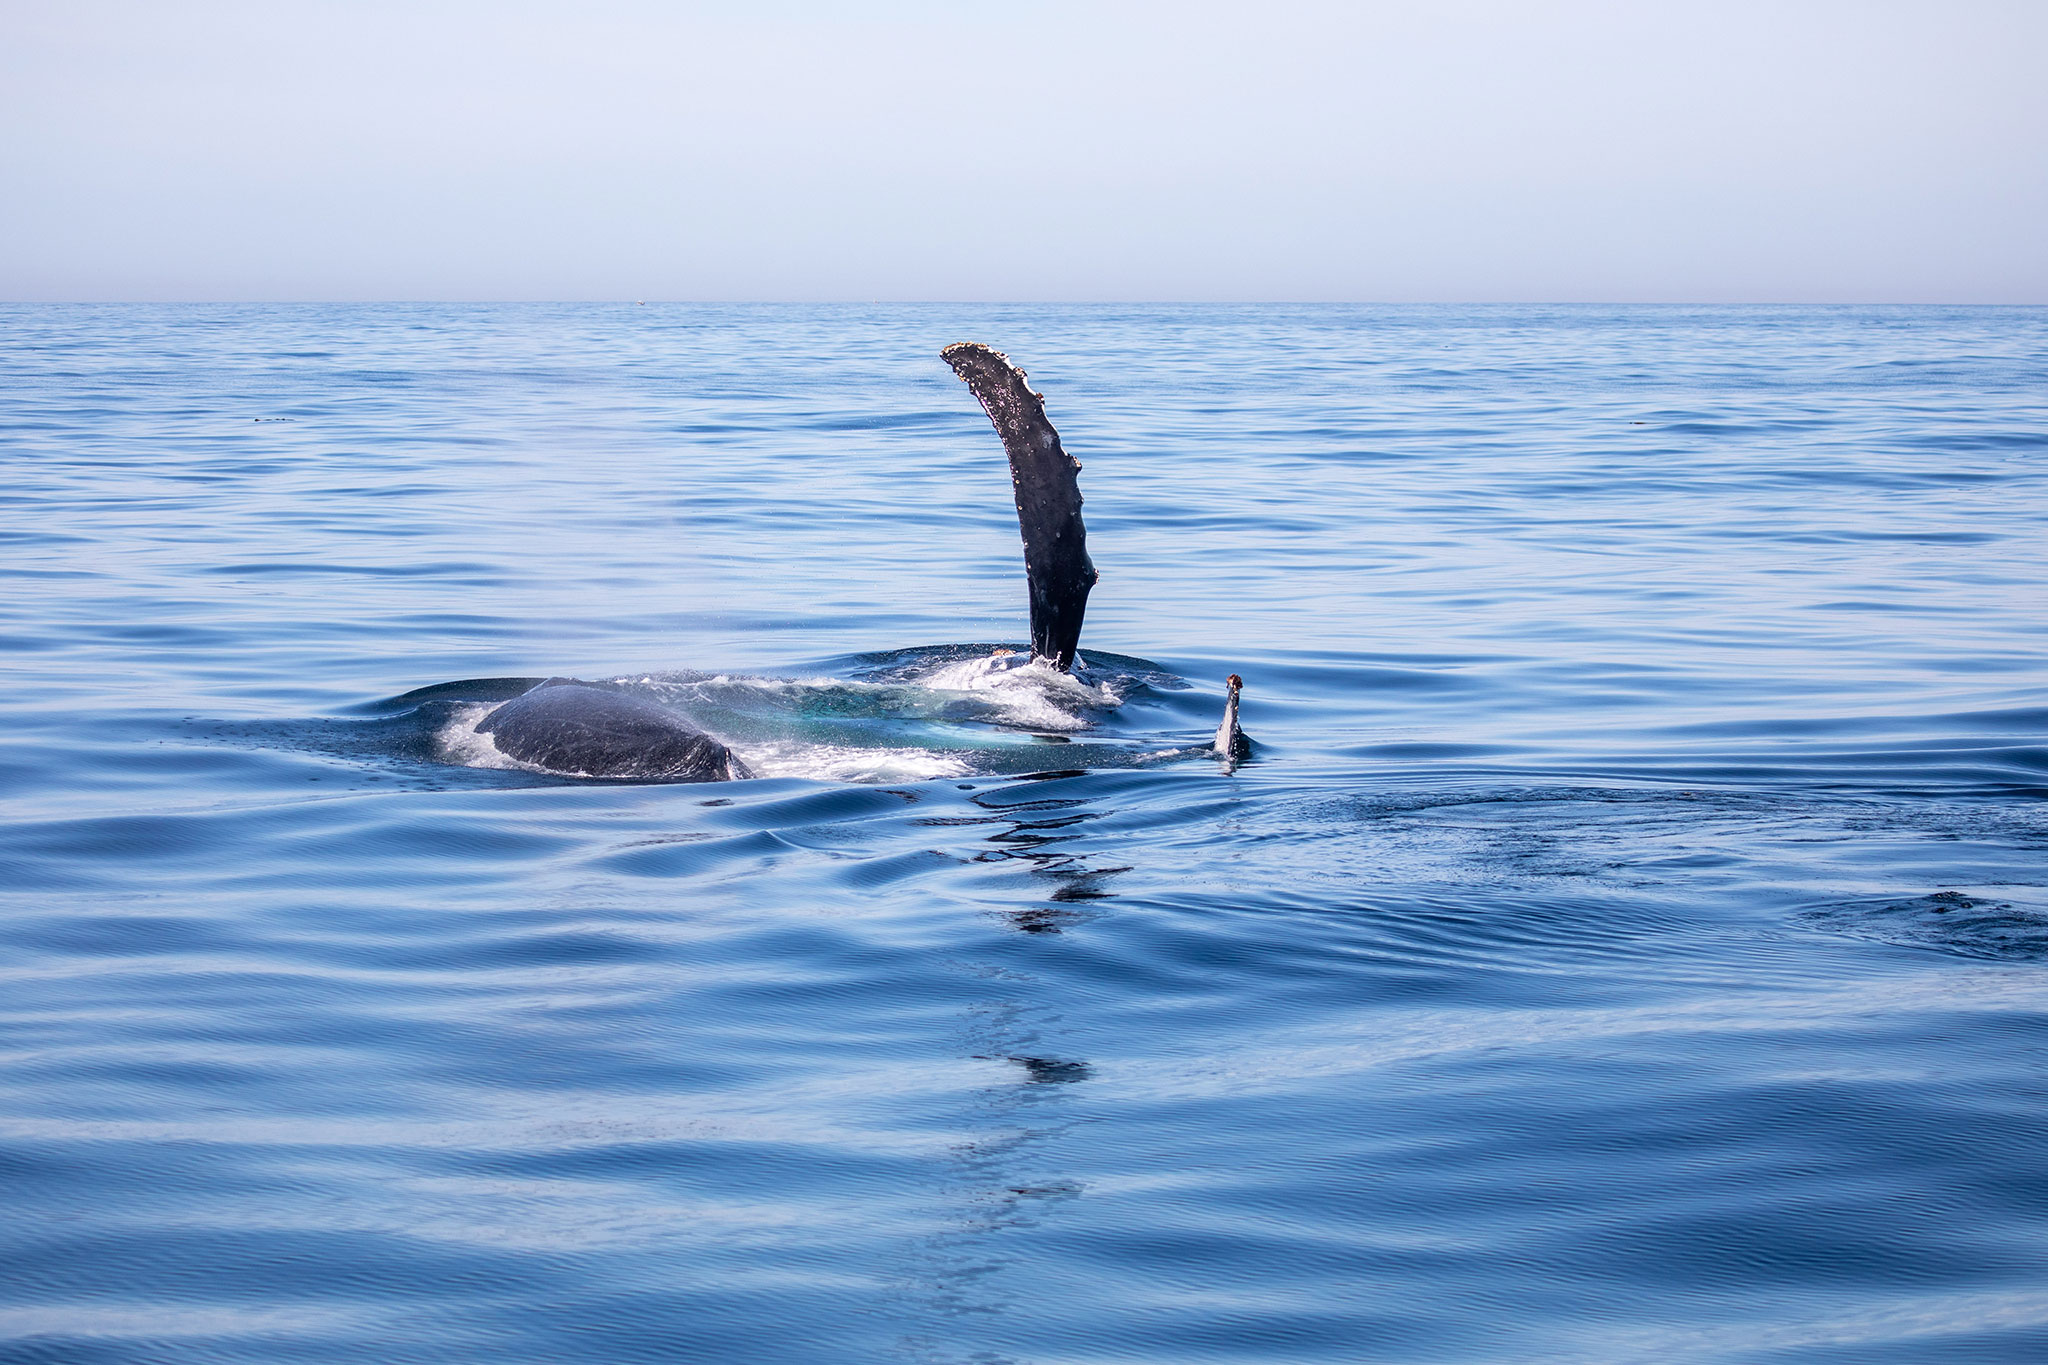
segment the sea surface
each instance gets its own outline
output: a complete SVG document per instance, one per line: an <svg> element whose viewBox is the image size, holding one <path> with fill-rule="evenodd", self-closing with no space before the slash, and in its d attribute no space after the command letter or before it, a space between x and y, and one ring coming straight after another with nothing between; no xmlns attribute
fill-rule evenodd
<svg viewBox="0 0 2048 1365"><path fill-rule="evenodd" d="M121 1362L2014 1362L2048 1360L2048 309L692 306L7 306L0 330L0 1362ZM1001 445L939 349L986 340L1029 369L1082 472L1096 587L1077 679L975 664L1027 636L1020 545ZM484 707L550 675L613 682L689 711L764 775L710 786L574 781L505 761L473 729ZM1243 675L1247 761L1207 754L1229 672Z"/></svg>

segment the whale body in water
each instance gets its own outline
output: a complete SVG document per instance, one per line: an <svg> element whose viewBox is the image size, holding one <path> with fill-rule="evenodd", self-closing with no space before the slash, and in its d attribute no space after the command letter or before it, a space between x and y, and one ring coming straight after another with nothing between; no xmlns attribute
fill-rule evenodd
<svg viewBox="0 0 2048 1365"><path fill-rule="evenodd" d="M1001 353L976 342L947 346L940 354L976 396L1002 440L1010 465L1029 588L1031 646L1028 660L1000 650L986 665L996 671L1037 663L1064 675L1075 667L1088 595L1099 577L1087 551L1078 478L1081 466L1063 447L1026 375ZM725 742L701 729L680 712L617 684L551 677L497 706L473 726L501 755L529 768L564 776L642 781L691 782L742 780L756 775ZM1231 687L1229 711L1216 750L1229 758L1242 752L1243 742L1235 727L1236 687Z"/></svg>
<svg viewBox="0 0 2048 1365"><path fill-rule="evenodd" d="M676 712L645 697L608 685L554 677L500 706L476 724L477 733L490 735L501 753L522 763L556 773L647 781L721 781L753 778L753 772L722 742L689 724Z"/></svg>

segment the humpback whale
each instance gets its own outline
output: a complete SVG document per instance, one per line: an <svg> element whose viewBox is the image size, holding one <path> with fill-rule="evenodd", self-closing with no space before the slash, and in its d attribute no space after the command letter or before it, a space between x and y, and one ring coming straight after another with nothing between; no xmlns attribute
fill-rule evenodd
<svg viewBox="0 0 2048 1365"><path fill-rule="evenodd" d="M1067 453L1045 414L1043 396L1029 388L1026 374L999 352L977 342L947 346L940 355L967 385L988 415L1007 453L1023 546L1029 594L1031 646L1028 660L1003 649L985 663L992 671L1038 663L1063 673L1074 670L1087 599L1099 576L1087 553L1077 461ZM756 776L731 748L670 707L621 686L558 677L548 679L497 706L474 725L477 733L489 736L499 753L530 767L565 776L675 782L743 780ZM1236 724L1239 679L1232 674L1226 712L1213 749L1227 759L1241 756L1250 748Z"/></svg>
<svg viewBox="0 0 2048 1365"><path fill-rule="evenodd" d="M721 781L753 778L754 774L725 744L689 724L676 712L649 699L615 687L553 677L495 709L475 726L478 733L490 734L499 751L520 762L565 775L653 781Z"/></svg>

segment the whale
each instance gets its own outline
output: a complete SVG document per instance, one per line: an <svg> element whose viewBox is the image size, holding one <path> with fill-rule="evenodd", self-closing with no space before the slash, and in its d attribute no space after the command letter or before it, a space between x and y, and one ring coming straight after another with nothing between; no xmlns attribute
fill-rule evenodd
<svg viewBox="0 0 2048 1365"><path fill-rule="evenodd" d="M1024 553L1030 620L1030 653L999 648L978 666L991 674L1033 664L1066 675L1081 665L1079 644L1088 598L1099 576L1088 554L1079 479L1082 464L1067 453L1026 373L1001 352L980 343L964 342L947 346L939 354L980 403L1006 450ZM726 741L710 733L684 712L619 684L552 676L499 703L473 725L503 756L526 768L565 777L646 782L725 782L751 779L757 775ZM1248 748L1235 724L1239 679L1232 675L1227 714L1213 751L1234 759Z"/></svg>
<svg viewBox="0 0 2048 1365"><path fill-rule="evenodd" d="M650 699L612 685L552 677L498 707L476 724L476 733L490 735L499 752L523 764L561 775L641 781L729 781L750 779L755 775L726 744L691 724L677 712Z"/></svg>

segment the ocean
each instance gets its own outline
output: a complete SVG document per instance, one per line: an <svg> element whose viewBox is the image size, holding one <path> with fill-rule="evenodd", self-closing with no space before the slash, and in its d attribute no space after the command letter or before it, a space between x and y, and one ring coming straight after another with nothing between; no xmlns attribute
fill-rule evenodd
<svg viewBox="0 0 2048 1365"><path fill-rule="evenodd" d="M0 309L0 1361L13 1362L1849 1362L2041 1361L2048 1346L2048 310L1915 308L589 305L8 306ZM938 350L960 339L996 345L1029 371L1081 472L1096 586L1075 679L972 667L1027 636L1021 548L1001 444ZM688 710L762 775L708 786L575 780L522 769L474 731L491 700L551 675L615 682ZM1243 675L1248 760L1206 754L1230 672Z"/></svg>

